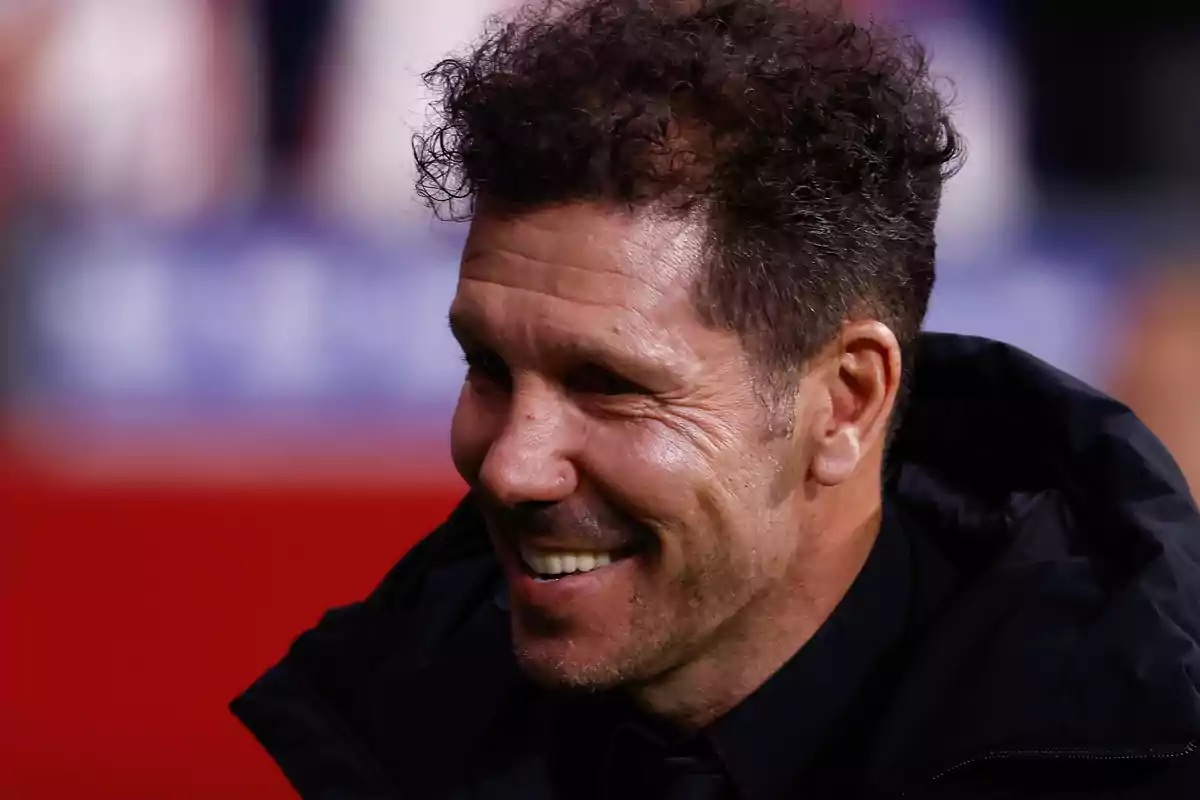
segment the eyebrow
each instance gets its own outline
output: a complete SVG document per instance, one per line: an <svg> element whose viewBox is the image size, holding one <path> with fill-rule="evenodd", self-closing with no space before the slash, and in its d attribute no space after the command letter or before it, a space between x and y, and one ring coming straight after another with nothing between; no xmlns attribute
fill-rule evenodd
<svg viewBox="0 0 1200 800"><path fill-rule="evenodd" d="M591 363L618 373L629 379L646 385L647 389L665 391L682 382L682 375L670 362L646 353L637 355L602 347L594 341L572 339L549 348L555 356ZM448 324L453 335L462 347L476 346L496 349L487 344L488 335L468 316L452 309L448 316Z"/></svg>

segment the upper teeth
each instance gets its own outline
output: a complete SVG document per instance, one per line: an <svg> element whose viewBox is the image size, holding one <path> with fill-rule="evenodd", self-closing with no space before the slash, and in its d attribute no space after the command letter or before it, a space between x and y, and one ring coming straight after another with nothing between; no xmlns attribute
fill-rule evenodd
<svg viewBox="0 0 1200 800"><path fill-rule="evenodd" d="M527 566L535 572L542 575L556 575L590 571L610 564L612 560L609 553L583 551L573 552L536 550L528 547L521 547L521 556Z"/></svg>

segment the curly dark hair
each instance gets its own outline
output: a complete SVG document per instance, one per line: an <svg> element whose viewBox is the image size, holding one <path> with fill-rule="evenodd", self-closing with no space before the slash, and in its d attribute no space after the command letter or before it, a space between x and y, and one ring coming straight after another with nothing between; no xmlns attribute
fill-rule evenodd
<svg viewBox="0 0 1200 800"><path fill-rule="evenodd" d="M543 0L508 19L494 19L482 39L465 55L444 60L424 76L428 86L440 94L436 124L414 138L419 192L443 218L469 219L480 200L514 213L566 202L591 201L636 209L654 206L707 216L711 256L695 290L696 306L707 323L735 331L775 376L791 376L851 318L875 318L892 328L906 356L923 320L934 281L934 227L943 183L959 162L960 143L928 71L924 50L912 40L854 20L833 4L778 0Z"/></svg>

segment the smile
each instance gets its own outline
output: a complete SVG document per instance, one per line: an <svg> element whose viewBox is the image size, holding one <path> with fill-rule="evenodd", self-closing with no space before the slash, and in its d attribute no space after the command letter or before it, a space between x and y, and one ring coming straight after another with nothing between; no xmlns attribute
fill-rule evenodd
<svg viewBox="0 0 1200 800"><path fill-rule="evenodd" d="M557 579L567 575L586 573L608 566L620 557L616 553L605 551L574 551L546 550L522 544L520 548L521 559L525 567L537 577L545 579Z"/></svg>

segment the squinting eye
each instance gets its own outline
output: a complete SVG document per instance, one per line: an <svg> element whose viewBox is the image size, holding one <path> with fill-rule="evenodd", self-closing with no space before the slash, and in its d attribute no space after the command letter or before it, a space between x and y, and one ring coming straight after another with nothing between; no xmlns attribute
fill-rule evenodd
<svg viewBox="0 0 1200 800"><path fill-rule="evenodd" d="M565 382L567 388L572 391L588 394L611 396L648 394L645 387L618 375L602 367L592 365L573 371Z"/></svg>
<svg viewBox="0 0 1200 800"><path fill-rule="evenodd" d="M507 367L499 357L491 353L477 353L469 352L463 354L463 360L467 367L467 379L473 381L482 381L493 386L507 391L511 386L511 377Z"/></svg>

